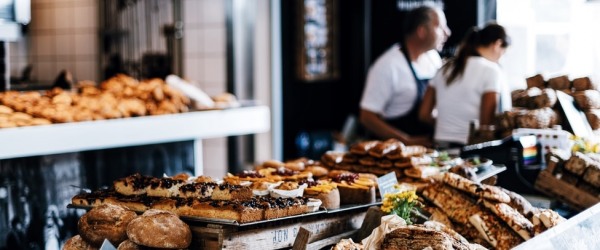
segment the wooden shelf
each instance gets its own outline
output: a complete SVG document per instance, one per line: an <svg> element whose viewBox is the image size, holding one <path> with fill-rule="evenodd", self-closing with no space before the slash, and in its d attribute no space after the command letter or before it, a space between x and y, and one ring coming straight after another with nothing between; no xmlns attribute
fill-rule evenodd
<svg viewBox="0 0 600 250"><path fill-rule="evenodd" d="M4 159L103 149L141 145L230 136L267 132L270 128L270 112L267 106L251 106L223 110L197 111L178 114L129 118L86 122L82 122L0 129L0 159Z"/></svg>

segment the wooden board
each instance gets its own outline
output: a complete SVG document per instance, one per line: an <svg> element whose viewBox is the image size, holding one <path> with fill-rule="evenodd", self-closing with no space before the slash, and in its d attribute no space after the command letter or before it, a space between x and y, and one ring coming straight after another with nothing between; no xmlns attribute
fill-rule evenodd
<svg viewBox="0 0 600 250"><path fill-rule="evenodd" d="M540 191L563 202L576 209L583 210L593 206L600 202L600 198L584 191L562 180L556 178L548 171L545 170L540 172L535 183L535 188Z"/></svg>
<svg viewBox="0 0 600 250"><path fill-rule="evenodd" d="M260 249L262 250L288 248L292 247L297 236L302 228L311 231L310 241L317 241L356 230L360 227L364 219L367 207L363 209L350 210L343 213L321 214L318 216L305 217L292 220L278 221L271 223L258 225L254 227L239 227L224 225L216 225L210 224L203 226L191 226L193 237L192 249Z"/></svg>

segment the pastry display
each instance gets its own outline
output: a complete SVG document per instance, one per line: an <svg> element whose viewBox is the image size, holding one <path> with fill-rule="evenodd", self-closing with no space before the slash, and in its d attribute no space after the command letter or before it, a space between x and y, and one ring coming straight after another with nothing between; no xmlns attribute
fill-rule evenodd
<svg viewBox="0 0 600 250"><path fill-rule="evenodd" d="M3 92L0 96L0 128L42 125L49 124L110 119L140 116L170 114L189 111L190 100L181 92L172 88L160 79L151 79L140 81L126 75L120 74L100 83L98 88L93 82L81 82L75 91L69 91L57 88L46 91L27 91L23 92L11 91Z"/></svg>

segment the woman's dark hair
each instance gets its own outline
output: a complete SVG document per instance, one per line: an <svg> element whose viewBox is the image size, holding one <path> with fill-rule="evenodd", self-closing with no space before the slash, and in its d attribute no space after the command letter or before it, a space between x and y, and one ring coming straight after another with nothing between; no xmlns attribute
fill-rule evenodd
<svg viewBox="0 0 600 250"><path fill-rule="evenodd" d="M480 30L476 27L471 28L463 39L456 53L455 57L450 59L443 67L443 73L446 74L450 72L447 79L447 84L450 85L455 80L463 74L466 67L467 59L471 56L480 56L476 49L480 46L486 46L496 42L499 38L502 42L502 47L505 48L510 45L510 39L507 35L504 28L502 26L495 23L490 23Z"/></svg>

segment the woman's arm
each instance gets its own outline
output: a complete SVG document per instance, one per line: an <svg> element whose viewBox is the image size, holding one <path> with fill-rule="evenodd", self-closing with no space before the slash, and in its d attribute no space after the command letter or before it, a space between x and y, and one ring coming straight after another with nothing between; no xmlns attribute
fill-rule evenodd
<svg viewBox="0 0 600 250"><path fill-rule="evenodd" d="M433 125L435 125L435 117L433 117L433 109L435 108L436 102L436 97L435 88L428 86L427 88L420 107L419 112L419 119L424 122Z"/></svg>
<svg viewBox="0 0 600 250"><path fill-rule="evenodd" d="M479 119L480 121L480 125L493 125L495 116L495 112L497 108L498 96L499 94L496 92L487 92L482 95L480 111Z"/></svg>

